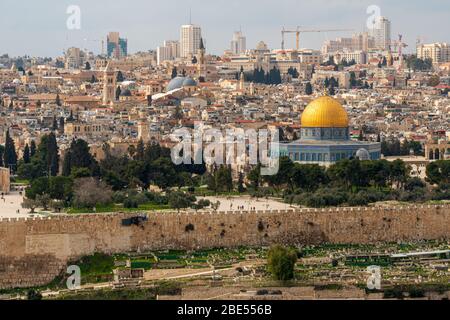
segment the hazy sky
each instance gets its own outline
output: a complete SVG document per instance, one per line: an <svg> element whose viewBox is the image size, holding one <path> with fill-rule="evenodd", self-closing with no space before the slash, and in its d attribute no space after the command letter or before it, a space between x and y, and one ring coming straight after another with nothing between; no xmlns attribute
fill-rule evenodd
<svg viewBox="0 0 450 320"><path fill-rule="evenodd" d="M292 0L156 0L0 0L0 54L7 53L11 55L54 56L60 55L64 48L72 46L90 49L99 54L102 45L96 40L104 39L109 31L119 31L123 37L128 38L129 52L144 51L155 48L166 39L179 39L179 26L189 22L189 11L192 10L192 22L201 26L203 35L209 52L220 54L229 46L233 31L241 28L247 38L247 46L253 49L258 41L263 40L272 48L279 48L281 41L280 31L282 27L293 28L299 25L305 28L350 28L359 31L363 30L370 15L365 12L370 5L379 5L382 15L388 17L392 22L392 35L396 38L399 33L403 33L405 41L413 48L419 35L427 42L445 41L450 42L450 0L444 0ZM300 47L320 48L323 41L352 33L304 34ZM78 5L81 10L81 30L68 30L66 23L69 16L66 12L68 5ZM294 47L294 38L290 37L285 46Z"/></svg>

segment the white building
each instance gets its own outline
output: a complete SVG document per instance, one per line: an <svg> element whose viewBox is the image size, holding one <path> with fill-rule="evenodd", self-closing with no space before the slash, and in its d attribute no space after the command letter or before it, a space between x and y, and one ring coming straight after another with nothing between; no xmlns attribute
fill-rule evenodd
<svg viewBox="0 0 450 320"><path fill-rule="evenodd" d="M200 26L190 24L181 26L180 37L180 57L185 58L195 55L200 47L201 38L202 38Z"/></svg>
<svg viewBox="0 0 450 320"><path fill-rule="evenodd" d="M345 60L349 63L353 61L357 64L366 64L367 60L367 56L365 52L363 51L342 51L340 52L335 52L334 57L335 63L339 64L341 62Z"/></svg>
<svg viewBox="0 0 450 320"><path fill-rule="evenodd" d="M445 43L434 43L432 44L421 44L417 46L417 57L424 60L427 59L432 59L434 63L441 63L450 62L450 48L449 44Z"/></svg>
<svg viewBox="0 0 450 320"><path fill-rule="evenodd" d="M231 42L231 50L232 54L237 55L244 53L245 53L246 49L246 38L247 37L243 36L242 32L238 31L233 34L233 38Z"/></svg>
<svg viewBox="0 0 450 320"><path fill-rule="evenodd" d="M388 50L391 43L391 21L384 17L379 17L374 26L370 31L370 35L374 38L375 46L377 49L382 50Z"/></svg>
<svg viewBox="0 0 450 320"><path fill-rule="evenodd" d="M180 45L179 41L170 40L164 41L163 46L157 47L157 63L158 65L165 61L169 61L174 60L180 57Z"/></svg>

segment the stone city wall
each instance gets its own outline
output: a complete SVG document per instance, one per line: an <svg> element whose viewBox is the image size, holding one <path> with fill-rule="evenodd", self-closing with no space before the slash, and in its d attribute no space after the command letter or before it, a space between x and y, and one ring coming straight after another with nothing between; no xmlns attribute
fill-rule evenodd
<svg viewBox="0 0 450 320"><path fill-rule="evenodd" d="M344 244L367 244L381 242L387 242L450 239L450 206L446 206L422 206L379 208L349 208L284 210L278 211L199 213L190 212L178 213L147 213L148 220L141 225L123 226L122 220L136 215L121 213L71 216L67 215L48 218L20 219L0 219L0 288L33 286L47 283L61 272L65 264L70 260L98 252L110 254L137 251L175 249L194 249L218 247L265 246L277 243L294 245L299 244L337 243Z"/></svg>

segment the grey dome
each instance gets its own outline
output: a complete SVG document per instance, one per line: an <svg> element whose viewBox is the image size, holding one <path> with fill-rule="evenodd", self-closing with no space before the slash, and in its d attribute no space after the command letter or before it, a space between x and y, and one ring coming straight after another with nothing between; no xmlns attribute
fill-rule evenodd
<svg viewBox="0 0 450 320"><path fill-rule="evenodd" d="M130 90L128 89L124 90L120 95L121 96L130 96L132 95Z"/></svg>
<svg viewBox="0 0 450 320"><path fill-rule="evenodd" d="M196 81L189 77L186 77L184 81L183 82L183 87L190 86L197 86L197 85Z"/></svg>
<svg viewBox="0 0 450 320"><path fill-rule="evenodd" d="M183 77L177 76L171 80L167 86L167 91L171 91L177 89L182 88L183 84L183 83L185 80L185 78Z"/></svg>
<svg viewBox="0 0 450 320"><path fill-rule="evenodd" d="M370 160L370 155L368 151L366 149L362 148L356 152L356 158L359 158L359 160L364 161Z"/></svg>

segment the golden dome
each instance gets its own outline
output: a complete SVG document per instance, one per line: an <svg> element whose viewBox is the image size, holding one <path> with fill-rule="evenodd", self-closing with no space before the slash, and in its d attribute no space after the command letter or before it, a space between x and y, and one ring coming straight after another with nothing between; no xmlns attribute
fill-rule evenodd
<svg viewBox="0 0 450 320"><path fill-rule="evenodd" d="M342 105L338 101L333 98L329 96L322 96L312 101L305 109L302 115L301 120L301 127L328 128L346 128L349 126L349 122L347 113Z"/></svg>

